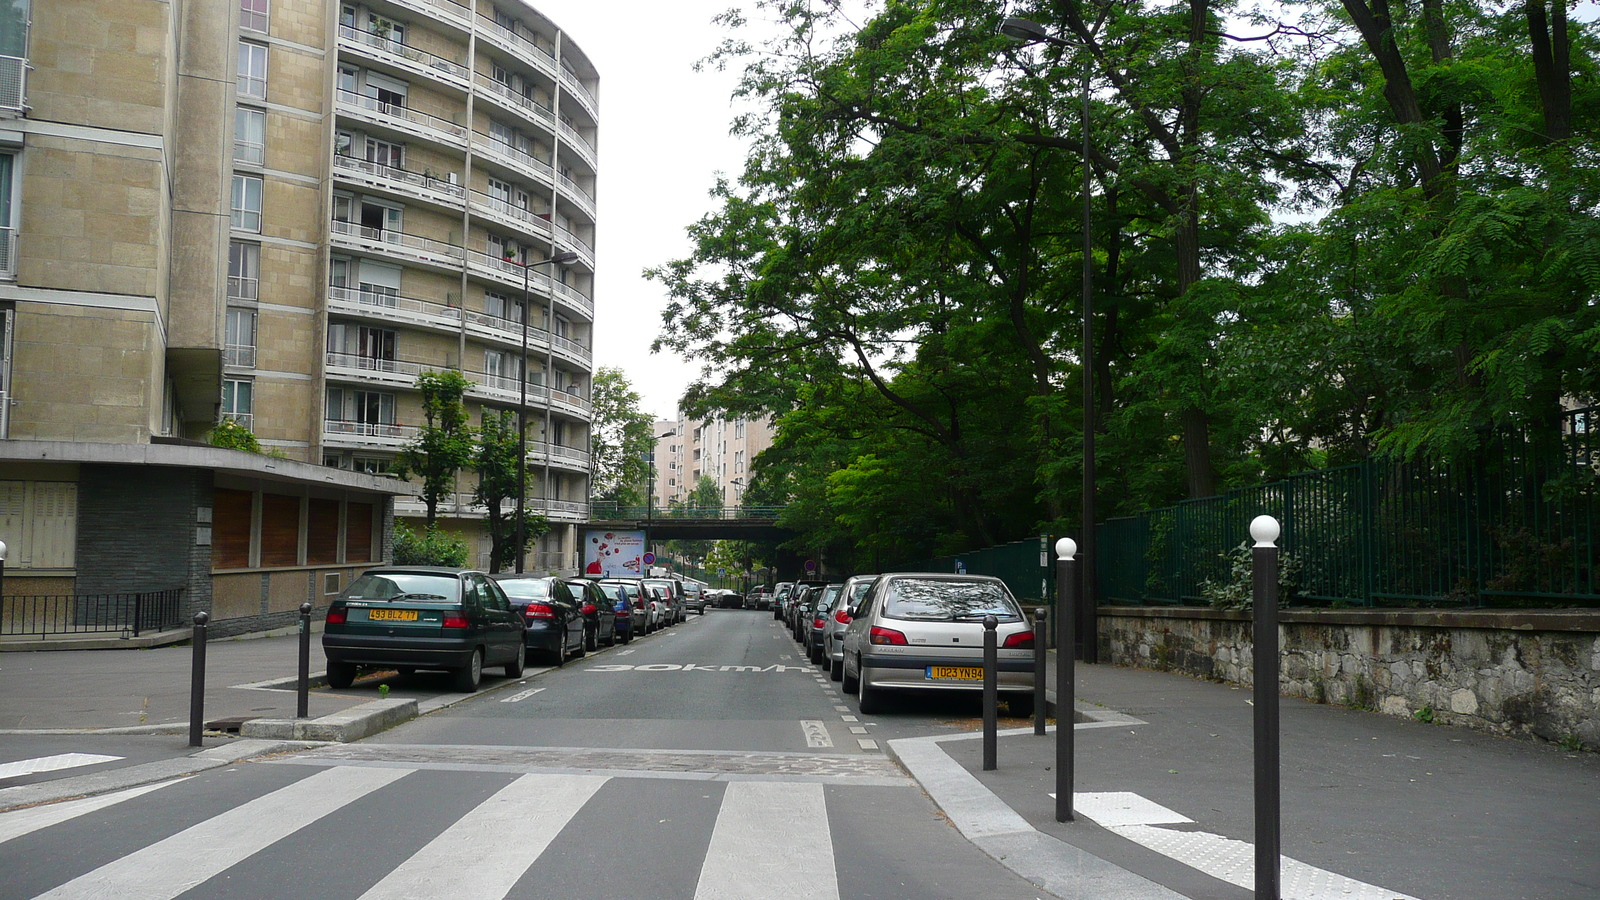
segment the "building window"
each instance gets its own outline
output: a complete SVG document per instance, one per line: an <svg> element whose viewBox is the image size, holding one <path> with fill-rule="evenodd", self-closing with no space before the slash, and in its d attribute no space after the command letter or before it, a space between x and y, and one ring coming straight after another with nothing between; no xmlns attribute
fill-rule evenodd
<svg viewBox="0 0 1600 900"><path fill-rule="evenodd" d="M230 243L229 251L228 296L229 300L254 301L258 300L259 273L259 246L255 244L235 241Z"/></svg>
<svg viewBox="0 0 1600 900"><path fill-rule="evenodd" d="M394 369L392 365L383 365L397 360L396 350L397 332L368 326L335 322L328 325L327 349L329 353L341 357L340 364L355 366L359 368L385 371Z"/></svg>
<svg viewBox="0 0 1600 900"><path fill-rule="evenodd" d="M255 31L264 34L268 32L268 0L240 0L240 27L245 30Z"/></svg>
<svg viewBox="0 0 1600 900"><path fill-rule="evenodd" d="M262 196L263 184L262 177L237 174L233 176L231 217L232 228L255 233L260 233L262 229Z"/></svg>
<svg viewBox="0 0 1600 900"><path fill-rule="evenodd" d="M515 324L521 324L523 317L523 305L520 298L512 298L493 292L485 291L485 311L487 315Z"/></svg>
<svg viewBox="0 0 1600 900"><path fill-rule="evenodd" d="M380 475L388 472L391 461L384 458L360 456L353 456L350 461L350 470L371 475Z"/></svg>
<svg viewBox="0 0 1600 900"><path fill-rule="evenodd" d="M238 379L224 379L223 384L221 419L236 421L248 429L253 429L253 381Z"/></svg>
<svg viewBox="0 0 1600 900"><path fill-rule="evenodd" d="M253 368L256 364L256 340L257 312L252 309L230 307L227 311L224 362L228 365Z"/></svg>
<svg viewBox="0 0 1600 900"><path fill-rule="evenodd" d="M404 169L404 145L368 137L366 141L366 157L367 161L383 166L400 169Z"/></svg>
<svg viewBox="0 0 1600 900"><path fill-rule="evenodd" d="M257 99L265 100L267 95L267 54L268 50L266 46L241 40L239 44L236 89L238 95Z"/></svg>
<svg viewBox="0 0 1600 900"><path fill-rule="evenodd" d="M16 271L16 234L14 205L12 201L16 166L16 155L9 153L0 153L0 280L14 280Z"/></svg>
<svg viewBox="0 0 1600 900"><path fill-rule="evenodd" d="M237 163L260 166L264 164L264 145L265 111L243 107L237 107L236 112L234 147L234 159Z"/></svg>
<svg viewBox="0 0 1600 900"><path fill-rule="evenodd" d="M369 425L396 425L396 396L388 393L335 387L328 387L327 392L327 417L332 420Z"/></svg>

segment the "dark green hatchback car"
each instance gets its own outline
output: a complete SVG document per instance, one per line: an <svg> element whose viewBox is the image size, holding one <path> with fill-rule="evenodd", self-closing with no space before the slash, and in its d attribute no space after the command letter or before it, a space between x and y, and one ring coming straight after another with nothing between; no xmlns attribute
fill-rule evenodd
<svg viewBox="0 0 1600 900"><path fill-rule="evenodd" d="M337 689L350 686L360 665L396 668L403 676L421 668L452 671L457 691L475 691L486 666L504 665L507 677L519 678L525 666L524 623L499 586L481 571L430 567L381 567L367 570L333 601L328 611L322 641L327 661L328 683Z"/></svg>

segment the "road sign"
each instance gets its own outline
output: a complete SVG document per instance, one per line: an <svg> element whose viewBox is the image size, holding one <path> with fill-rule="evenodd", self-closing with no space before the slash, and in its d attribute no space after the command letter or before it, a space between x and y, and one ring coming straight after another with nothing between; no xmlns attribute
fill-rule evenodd
<svg viewBox="0 0 1600 900"><path fill-rule="evenodd" d="M719 567L717 571L719 576L724 576L728 573L726 567Z"/></svg>
<svg viewBox="0 0 1600 900"><path fill-rule="evenodd" d="M817 564L815 560L807 560L804 565L805 571L809 573L815 571L817 567Z"/></svg>
<svg viewBox="0 0 1600 900"><path fill-rule="evenodd" d="M656 561L656 557L653 553L647 552L643 554L642 559L643 564L650 565Z"/></svg>
<svg viewBox="0 0 1600 900"><path fill-rule="evenodd" d="M955 574L967 574L967 569L966 565L963 560L957 559L955 562Z"/></svg>

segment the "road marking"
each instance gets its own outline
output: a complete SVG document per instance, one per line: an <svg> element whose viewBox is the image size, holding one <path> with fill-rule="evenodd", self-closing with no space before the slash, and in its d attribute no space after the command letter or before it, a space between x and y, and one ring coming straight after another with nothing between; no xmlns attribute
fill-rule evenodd
<svg viewBox="0 0 1600 900"><path fill-rule="evenodd" d="M545 690L546 688L541 687L523 691L499 701L505 703L515 703L525 699Z"/></svg>
<svg viewBox="0 0 1600 900"><path fill-rule="evenodd" d="M618 651L616 655L627 655L631 654L635 652L637 648L631 648Z"/></svg>
<svg viewBox="0 0 1600 900"><path fill-rule="evenodd" d="M851 725L853 726L849 726L849 731L853 734L867 734L868 732L867 728L863 726Z"/></svg>
<svg viewBox="0 0 1600 900"><path fill-rule="evenodd" d="M76 753L67 753L0 764L0 779L16 777L43 772L49 772L119 760L124 757L107 755Z"/></svg>
<svg viewBox="0 0 1600 900"><path fill-rule="evenodd" d="M875 750L879 749L878 744L875 740L869 739L858 739L858 743L861 749L866 750Z"/></svg>
<svg viewBox="0 0 1600 900"><path fill-rule="evenodd" d="M816 720L802 720L800 724L809 748L831 748L833 743L823 722Z"/></svg>
<svg viewBox="0 0 1600 900"><path fill-rule="evenodd" d="M844 712L848 712L849 707L844 705L837 705L833 707L837 711Z"/></svg>
<svg viewBox="0 0 1600 900"><path fill-rule="evenodd" d="M530 774L523 776L478 805L362 895L361 900L428 900L446 896L456 900L501 900L580 809L609 779L605 776Z"/></svg>
<svg viewBox="0 0 1600 900"><path fill-rule="evenodd" d="M355 800L408 775L411 770L343 766L326 770L232 809L92 871L43 894L36 900L95 900L112 897L136 897L142 900L169 900ZM494 841L497 852L518 842Z"/></svg>
<svg viewBox="0 0 1600 900"><path fill-rule="evenodd" d="M847 715L840 716L842 721L851 722L855 722L859 721L858 717L854 715Z"/></svg>
<svg viewBox="0 0 1600 900"><path fill-rule="evenodd" d="M0 816L0 844L30 833L113 805L172 784L178 783L175 779L108 794L13 811Z"/></svg>
<svg viewBox="0 0 1600 900"><path fill-rule="evenodd" d="M791 900L797 896L813 900L837 900L840 896L822 784L737 781L728 784L703 864L694 900ZM749 852L751 835L805 834L807 841L777 841L757 854Z"/></svg>
<svg viewBox="0 0 1600 900"><path fill-rule="evenodd" d="M793 659L793 655L780 655L780 659L789 660Z"/></svg>
<svg viewBox="0 0 1600 900"><path fill-rule="evenodd" d="M776 664L765 667L756 666L730 665L719 666L694 663L680 664L658 663L641 665L621 664L602 664L585 666L581 671L607 673L635 671L640 672L715 672L724 673L733 672L742 673L757 672L764 673L771 672L804 671L805 667L799 666Z"/></svg>

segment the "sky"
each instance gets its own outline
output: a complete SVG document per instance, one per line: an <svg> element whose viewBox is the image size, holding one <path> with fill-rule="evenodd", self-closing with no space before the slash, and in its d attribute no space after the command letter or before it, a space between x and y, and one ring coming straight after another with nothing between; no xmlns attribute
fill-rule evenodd
<svg viewBox="0 0 1600 900"><path fill-rule="evenodd" d="M675 418L677 400L701 368L668 352L651 355L650 344L659 335L666 298L663 287L642 277L644 269L686 256L691 248L684 229L714 207L709 194L720 171L733 178L742 168L746 146L729 135L736 72L694 71L694 63L710 54L728 33L710 20L741 0L531 0L532 5L563 29L593 62L600 75L595 306L595 365L621 368L643 398L642 409L660 418Z"/></svg>

